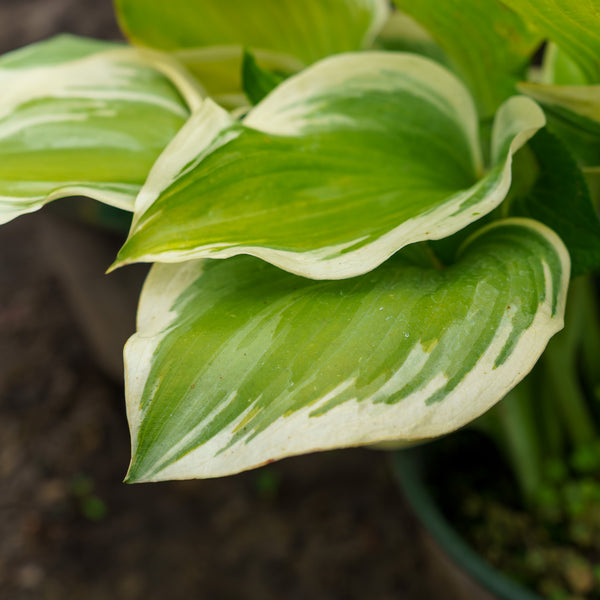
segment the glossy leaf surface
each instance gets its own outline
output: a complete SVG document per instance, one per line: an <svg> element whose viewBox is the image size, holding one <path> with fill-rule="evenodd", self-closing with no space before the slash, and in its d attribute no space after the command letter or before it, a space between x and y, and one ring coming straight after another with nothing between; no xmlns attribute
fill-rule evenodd
<svg viewBox="0 0 600 600"><path fill-rule="evenodd" d="M410 251L403 251L366 276L340 281L315 281L297 277L248 256L224 261L193 261L176 265L155 265L145 285L138 315L138 331L126 345L126 394L133 449L128 481L140 481L217 476L238 472L285 456L317 450L394 440L415 441L440 435L460 427L490 408L530 370L552 335L561 328L569 270L568 253L555 233L535 221L514 219L485 228L466 243L455 266L441 270L412 261Z"/></svg>
<svg viewBox="0 0 600 600"><path fill-rule="evenodd" d="M50 200L71 195L86 195L116 207L132 210L134 200L154 161L190 115L186 103L172 83L139 52L116 44L66 36L61 36L9 54L0 59L0 222L5 222L21 214L34 211Z"/></svg>
<svg viewBox="0 0 600 600"><path fill-rule="evenodd" d="M157 162L136 203L134 224L116 264L138 261L176 262L193 258L225 258L239 254L251 254L297 274L315 278L345 278L368 272L406 244L448 236L490 211L503 200L510 186L512 154L545 123L540 107L525 97L513 97L498 111L494 127L490 169L483 168L478 137L477 114L467 91L449 71L429 60L407 53L361 52L332 57L285 81L249 113L241 125L209 102L190 121Z"/></svg>

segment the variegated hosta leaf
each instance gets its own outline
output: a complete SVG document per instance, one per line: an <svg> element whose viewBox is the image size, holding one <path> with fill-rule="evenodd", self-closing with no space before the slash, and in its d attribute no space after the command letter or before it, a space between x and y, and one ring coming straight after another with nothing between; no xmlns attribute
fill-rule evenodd
<svg viewBox="0 0 600 600"><path fill-rule="evenodd" d="M541 70L541 79L537 82L541 83L560 85L588 85L587 78L577 63L568 56L550 41L546 46L543 56L543 60Z"/></svg>
<svg viewBox="0 0 600 600"><path fill-rule="evenodd" d="M117 44L67 36L62 36L16 51L0 59L0 222L5 222L21 214L34 211L50 200L71 195L86 195L120 208L132 210L134 200L154 161L186 120L189 111L181 95L170 81L153 66L154 62L139 51ZM177 80L177 67L168 67L166 58L164 67Z"/></svg>
<svg viewBox="0 0 600 600"><path fill-rule="evenodd" d="M176 262L193 258L225 258L239 254L252 254L294 273L317 279L337 279L369 272L404 245L428 239L438 239L456 232L499 205L510 187L512 154L545 122L541 108L525 97L512 97L498 112L494 128L491 167L484 173L478 138L477 114L467 90L449 71L430 60L410 54L387 52L361 52L330 57L284 82L247 114L242 125L209 101L194 115L157 162L136 202L134 224L115 266L136 261Z"/></svg>
<svg viewBox="0 0 600 600"><path fill-rule="evenodd" d="M579 65L554 44L550 43L545 53L540 83L519 83L519 89L543 105L547 113L548 127L563 139L579 162L585 168L595 168L600 166L600 85L587 85L587 78Z"/></svg>
<svg viewBox="0 0 600 600"><path fill-rule="evenodd" d="M246 0L183 0L114 0L122 29L133 42L166 50L177 50L210 46L234 46L275 51L287 54L309 63L331 54L359 49L369 44L383 25L389 13L387 0L254 0L250 2Z"/></svg>
<svg viewBox="0 0 600 600"><path fill-rule="evenodd" d="M116 7L122 29L133 42L174 52L177 59L185 64L218 103L228 108L247 104L241 85L242 48L250 48L262 68L279 70L287 74L299 71L306 65L330 54L361 49L369 45L385 22L389 13L388 0L229 0L225 2L218 0L115 0Z"/></svg>
<svg viewBox="0 0 600 600"><path fill-rule="evenodd" d="M444 66L448 66L448 58L426 29L410 16L397 10L392 13L374 41L374 48L395 51L412 52L432 59Z"/></svg>
<svg viewBox="0 0 600 600"><path fill-rule="evenodd" d="M556 44L573 60L577 63L585 75L589 84L600 83L600 13L597 3L593 1L555 0L501 0L508 6L518 13L533 27Z"/></svg>
<svg viewBox="0 0 600 600"><path fill-rule="evenodd" d="M481 116L485 118L491 117L503 101L515 93L515 84L524 78L532 55L541 42L541 36L516 13L502 4L499 0L406 0L393 0L396 5L419 22L431 35L444 51L450 63L467 84L475 97Z"/></svg>
<svg viewBox="0 0 600 600"><path fill-rule="evenodd" d="M176 265L155 265L144 287L138 314L138 331L125 346L127 404L134 453L127 480L139 481L218 476L242 471L282 457L312 451L392 440L415 441L440 435L460 427L491 407L531 369L551 336L562 327L565 296L569 277L569 256L559 237L539 222L513 218L482 229L464 245L457 263L443 271L411 261L406 250L365 276L341 281L316 281L297 277L248 256L224 261L193 261Z"/></svg>
<svg viewBox="0 0 600 600"><path fill-rule="evenodd" d="M507 207L510 215L531 218L543 223L557 233L567 248L571 262L571 276L575 277L600 269L600 220L598 210L592 201L589 188L583 174L566 145L544 128L534 136L527 146L530 153L522 153L517 157L515 167L528 177L534 176L534 181L524 181L525 185L519 189L514 184L511 190L511 200Z"/></svg>
<svg viewBox="0 0 600 600"><path fill-rule="evenodd" d="M545 108L548 118L549 127L560 136L583 165L593 167L600 166L600 85L551 85L531 83L522 83L518 86L520 91L536 100Z"/></svg>

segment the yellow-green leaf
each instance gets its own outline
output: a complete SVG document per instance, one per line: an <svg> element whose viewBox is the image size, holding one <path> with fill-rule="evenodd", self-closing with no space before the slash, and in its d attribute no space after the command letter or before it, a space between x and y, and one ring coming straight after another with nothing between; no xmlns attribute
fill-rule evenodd
<svg viewBox="0 0 600 600"><path fill-rule="evenodd" d="M335 53L354 50L367 46L373 39L386 20L389 11L386 0L252 0L168 0L115 0L120 25L131 40L144 45L165 50L177 50L210 46L240 46L286 53L308 63Z"/></svg>
<svg viewBox="0 0 600 600"><path fill-rule="evenodd" d="M518 13L531 27L535 27L542 35L556 44L572 60L576 62L587 78L587 83L592 84L600 83L600 11L597 3L592 0L501 0L508 6Z"/></svg>
<svg viewBox="0 0 600 600"><path fill-rule="evenodd" d="M153 163L187 119L190 111L180 92L162 72L151 57L119 44L61 36L9 54L0 59L0 222L5 222L21 214L31 212L53 199L75 195L86 195L116 207L132 210L135 198ZM177 67L171 66L173 78L178 79Z"/></svg>
<svg viewBox="0 0 600 600"><path fill-rule="evenodd" d="M456 264L444 270L417 264L403 251L366 276L340 281L315 281L297 277L248 256L222 261L192 261L176 265L155 265L145 285L138 315L138 329L125 348L127 409L132 441L132 461L127 480L142 481L218 476L238 472L293 454L393 440L416 441L444 434L469 422L502 398L533 366L551 336L562 327L565 296L569 277L569 256L555 233L534 221L513 218L484 229L465 243Z"/></svg>
<svg viewBox="0 0 600 600"><path fill-rule="evenodd" d="M477 113L467 90L452 73L430 60L409 53L365 52L339 55L324 60L284 82L248 113L241 124L209 101L191 119L156 164L136 202L134 222L128 239L118 256L117 265L135 261L174 262L202 257L225 258L239 254L252 254L292 272L312 278L345 278L368 272L405 245L428 239L440 239L457 231L494 209L504 198L510 186L512 154L546 122L539 106L525 97L512 97L497 113L492 137L491 164L484 168L479 141Z"/></svg>
<svg viewBox="0 0 600 600"><path fill-rule="evenodd" d="M463 79L475 97L482 118L490 118L502 102L515 93L515 84L524 78L532 55L541 42L540 34L517 14L497 0L404 0L393 0L400 9L418 21L429 33L444 51L452 66Z"/></svg>
<svg viewBox="0 0 600 600"><path fill-rule="evenodd" d="M263 69L274 69L290 74L319 59L332 54L368 47L387 19L389 8L387 0L236 0L173 0L166 2L159 0L115 0L119 21L124 32L134 43L170 51L189 68L215 100L227 108L245 104L240 78L243 48L250 49Z"/></svg>

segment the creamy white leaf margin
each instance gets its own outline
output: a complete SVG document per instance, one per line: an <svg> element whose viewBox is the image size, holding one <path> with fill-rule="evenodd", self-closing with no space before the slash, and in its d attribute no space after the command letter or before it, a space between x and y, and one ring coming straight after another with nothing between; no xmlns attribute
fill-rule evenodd
<svg viewBox="0 0 600 600"><path fill-rule="evenodd" d="M320 118L318 111L318 101L327 102L328 96L352 95L372 91L394 92L406 89L422 97L424 101L436 106L439 111L447 114L461 126L470 145L471 157L475 170L481 172L483 167L478 137L477 115L473 101L468 91L452 73L432 60L410 53L372 51L357 53L347 53L327 58L284 82L248 113L243 122L247 126L260 131L280 135L298 135L323 128L335 129L336 118L347 124L343 116L324 115Z"/></svg>
<svg viewBox="0 0 600 600"><path fill-rule="evenodd" d="M493 131L495 168L501 163L501 172L492 183L485 177L480 145L476 110L468 91L453 74L433 61L409 53L363 52L340 55L328 58L287 80L250 111L242 122L246 127L274 135L299 136L312 132L352 126L345 114L319 113L319 102L327 103L328 98L379 91L392 93L405 87L459 124L469 144L473 168L482 178L470 188L457 192L430 209L372 240L359 237L337 245L320 247L305 251L292 251L264 246L249 245L235 241L186 248L162 249L159 253L148 249L133 256L127 256L127 244L114 267L137 261L154 262L175 262L206 257L225 258L241 254L253 255L295 274L317 279L339 279L359 275L373 269L402 247L415 242L443 238L459 230L494 209L506 196L512 180L511 166L513 154L546 123L544 114L536 103L525 97L512 97L503 104L496 115ZM143 214L170 184L181 176L181 164L197 165L207 153L238 135L239 129L230 129L222 110L210 104L201 111L197 111L155 164L154 174L145 184L135 207L135 219L130 238L150 224L157 215L148 220ZM213 130L215 143L205 139L207 130ZM486 187L483 197L474 202L469 200ZM358 129L362 124L358 120L354 124Z"/></svg>
<svg viewBox="0 0 600 600"><path fill-rule="evenodd" d="M40 49L20 50L24 65L16 69L9 61L6 68L0 62L0 143L25 132L30 127L52 125L59 129L61 124L65 124L64 141L58 136L49 140L37 139L33 142L36 151L47 147L49 151L70 143L68 127L70 123L84 123L89 118L83 110L69 110L68 106L60 106L62 101L74 103L81 101L91 103L90 115L118 118L118 113L111 108L111 102L123 102L151 106L171 114L183 124L189 115L188 105L192 109L201 104L205 92L173 59L157 52L121 47L111 48L59 63L27 65L26 52L30 52L34 61ZM138 184L104 181L78 181L66 182L13 180L0 182L0 222L6 222L22 214L32 212L52 200L72 195L85 195L117 208L132 211L135 198L143 181L143 177ZM163 74L183 96L185 103L178 98L174 88L170 94L152 91L145 80L152 71ZM45 113L22 119L11 118L20 107L47 100L56 101L56 105ZM79 140L82 148L104 145L106 139ZM108 143L119 143L116 135ZM72 44L75 49L78 39L73 38ZM56 38L57 43L63 43L63 38ZM132 143L123 139L121 143Z"/></svg>
<svg viewBox="0 0 600 600"><path fill-rule="evenodd" d="M137 196L134 206L134 215L131 230L135 229L140 219L148 208L155 201L162 190L170 185L200 162L211 151L237 136L239 132L234 129L228 130L236 122L231 115L208 97L201 104L166 148L163 153L153 166L144 185Z"/></svg>
<svg viewBox="0 0 600 600"><path fill-rule="evenodd" d="M523 82L518 85L518 89L543 105L556 106L572 111L578 115L600 123L600 85L556 85L529 83Z"/></svg>
<svg viewBox="0 0 600 600"><path fill-rule="evenodd" d="M253 409L253 404L212 438L175 461L169 462L196 431L211 420L220 407L206 416L200 424L173 447L165 447L160 466L150 472L135 475L137 481L216 477L235 473L289 456L321 450L372 444L394 440L408 443L436 437L457 429L481 415L497 402L529 372L543 351L549 339L562 328L570 265L568 252L556 234L541 223L527 219L510 219L479 230L471 240L502 224L519 225L544 237L551 245L561 265L561 277L553 290L553 277L544 258L539 257L544 275L545 300L539 304L533 320L503 363L495 364L513 328L511 310L504 315L493 339L474 367L440 403L428 404L427 400L448 381L443 373L396 404L376 403L398 390L427 363L430 350L417 341L403 364L381 386L372 397L347 400L315 417L314 412L339 395L353 388L356 379L351 377L305 407L275 420L257 435L231 444L232 437ZM127 408L134 457L143 413L140 407L149 374L153 358L162 341L177 321L176 301L202 275L203 261L173 265L155 264L142 291L138 316L138 330L125 346ZM235 399L236 390L232 390L226 402Z"/></svg>

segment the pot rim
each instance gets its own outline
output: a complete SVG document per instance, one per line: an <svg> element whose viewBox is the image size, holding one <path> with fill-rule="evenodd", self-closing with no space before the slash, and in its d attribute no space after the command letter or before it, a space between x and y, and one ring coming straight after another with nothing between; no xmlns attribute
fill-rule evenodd
<svg viewBox="0 0 600 600"><path fill-rule="evenodd" d="M410 505L421 523L452 561L479 584L501 600L544 600L543 598L508 577L484 560L459 534L442 513L425 483L423 476L425 462L423 447L415 447L392 452L392 466L395 478L399 482Z"/></svg>

